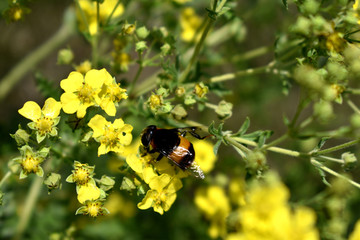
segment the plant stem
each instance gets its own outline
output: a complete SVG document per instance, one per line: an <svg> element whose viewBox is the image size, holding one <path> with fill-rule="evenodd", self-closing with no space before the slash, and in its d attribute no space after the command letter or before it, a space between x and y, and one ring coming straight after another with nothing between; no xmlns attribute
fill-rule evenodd
<svg viewBox="0 0 360 240"><path fill-rule="evenodd" d="M278 147L269 147L268 149L266 144L264 144L263 147L267 148L267 150L294 157L307 157L308 155L308 154L282 148ZM226 138L231 138L237 142L255 147L259 146L258 145L256 142L248 140L243 138L237 137L228 137Z"/></svg>
<svg viewBox="0 0 360 240"><path fill-rule="evenodd" d="M25 202L24 209L20 216L20 219L17 226L17 231L15 236L14 239L21 239L22 237L23 232L25 231L27 227L33 211L34 211L35 205L36 202L39 196L41 188L43 181L43 179L39 177L36 177L33 181L30 189Z"/></svg>
<svg viewBox="0 0 360 240"><path fill-rule="evenodd" d="M246 147L245 146L241 144L236 141L235 140L234 138L225 136L224 139L225 140L235 147L246 153L250 153L252 151Z"/></svg>
<svg viewBox="0 0 360 240"><path fill-rule="evenodd" d="M128 89L128 95L131 95L132 92L136 83L139 78L139 77L142 72L144 65L143 67L143 63L142 52L138 52L138 58L139 56L138 64L139 62L139 67L135 76Z"/></svg>
<svg viewBox="0 0 360 240"><path fill-rule="evenodd" d="M70 37L76 33L75 24L75 14L73 10L69 9L65 12L63 23L59 30L46 42L32 52L21 61L13 68L9 72L0 82L0 101L2 101L9 93L14 86L21 80L23 76L39 64L40 61L46 57L70 38Z"/></svg>
<svg viewBox="0 0 360 240"><path fill-rule="evenodd" d="M250 50L244 53L239 55L234 55L236 56L232 57L232 62L236 62L249 60L263 55L269 52L275 47L272 46L263 46L258 48Z"/></svg>
<svg viewBox="0 0 360 240"><path fill-rule="evenodd" d="M346 148L347 148L356 144L359 143L360 139L355 140L351 141L350 141L346 143L336 146L326 149L319 151L313 153L312 156L324 155L325 154L336 151Z"/></svg>
<svg viewBox="0 0 360 240"><path fill-rule="evenodd" d="M265 145L263 145L261 149L267 149L280 143L284 141L289 138L288 134L284 134L284 135Z"/></svg>
<svg viewBox="0 0 360 240"><path fill-rule="evenodd" d="M270 62L268 65L255 68L251 68L244 70L239 71L235 73L230 73L217 76L210 78L210 82L214 83L215 82L220 82L234 79L241 76L247 76L262 73L266 72L270 72L271 74L271 70L273 70L272 73L275 73L278 74L279 72L278 73L277 69L273 69L272 68L275 62ZM275 72L273 71L276 70L276 71Z"/></svg>
<svg viewBox="0 0 360 240"><path fill-rule="evenodd" d="M311 163L315 166L328 173L334 176L341 178L345 180L354 186L360 189L360 184L340 174L325 166L319 162L312 158L311 161Z"/></svg>
<svg viewBox="0 0 360 240"><path fill-rule="evenodd" d="M7 180L11 175L13 173L10 171L8 171L1 180L0 183L0 189L1 187Z"/></svg>
<svg viewBox="0 0 360 240"><path fill-rule="evenodd" d="M352 108L355 113L360 114L360 111L358 107L349 99L347 101L348 105Z"/></svg>

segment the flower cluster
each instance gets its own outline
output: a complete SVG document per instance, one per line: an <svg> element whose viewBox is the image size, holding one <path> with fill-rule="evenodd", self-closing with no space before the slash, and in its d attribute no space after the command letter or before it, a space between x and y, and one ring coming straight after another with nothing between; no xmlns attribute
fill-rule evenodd
<svg viewBox="0 0 360 240"><path fill-rule="evenodd" d="M76 211L76 214L80 214L89 215L92 217L96 217L100 215L108 214L109 213L107 209L103 207L103 203L105 199L106 195L105 191L97 186L94 177L93 179L94 171L95 167L87 164L83 164L77 161L74 161L74 169L72 172L72 174L67 177L66 181L70 183L76 183L76 189L78 201L84 205Z"/></svg>
<svg viewBox="0 0 360 240"><path fill-rule="evenodd" d="M127 99L126 90L122 89L105 69L98 70L92 69L85 74L85 78L80 72L71 72L68 77L60 82L60 86L66 92L61 95L61 102L64 112L70 114L77 113L77 118L82 118L85 116L87 108L91 106L99 106L110 116L115 116L116 112L116 106L121 99Z"/></svg>
<svg viewBox="0 0 360 240"><path fill-rule="evenodd" d="M269 173L264 177L265 182L254 182L246 187L245 180L235 179L230 182L229 189L229 197L223 187L213 185L207 188L199 189L196 193L194 201L196 205L199 209L210 222L208 233L211 238L222 238L230 240L239 239L319 239L319 233L315 226L316 220L316 216L313 210L307 207L301 206L294 208L290 207L288 203L289 197L289 191L284 184L279 181L276 175Z"/></svg>

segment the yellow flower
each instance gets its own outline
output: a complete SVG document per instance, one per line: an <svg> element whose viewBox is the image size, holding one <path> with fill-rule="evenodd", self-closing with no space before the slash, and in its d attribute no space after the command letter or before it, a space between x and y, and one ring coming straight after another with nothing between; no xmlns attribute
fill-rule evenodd
<svg viewBox="0 0 360 240"><path fill-rule="evenodd" d="M210 143L206 141L202 140L195 140L197 141L193 141L193 145L195 152L195 157L194 161L199 164L203 172L206 173L210 172L214 167L215 162L217 158L213 151L213 145Z"/></svg>
<svg viewBox="0 0 360 240"><path fill-rule="evenodd" d="M69 74L68 78L61 81L60 84L61 88L66 92L61 95L61 102L64 112L70 114L77 112L77 117L82 118L85 116L87 108L94 105L100 103L100 99L98 95L107 76L107 72L105 69L99 70L94 69L87 72L84 79L82 74L78 72L74 71Z"/></svg>
<svg viewBox="0 0 360 240"><path fill-rule="evenodd" d="M334 52L340 52L345 49L346 43L346 42L343 37L343 34L342 34L338 32L334 32L334 33L329 34L326 39L326 47L329 51Z"/></svg>
<svg viewBox="0 0 360 240"><path fill-rule="evenodd" d="M284 239L302 240L300 239L314 240L319 239L319 233L315 227L316 219L316 215L312 209L305 207L297 207L293 212L288 204L289 192L285 185L275 178L270 181L268 179L267 182L253 185L248 193L245 205L238 210L240 218L241 231L244 239Z"/></svg>
<svg viewBox="0 0 360 240"><path fill-rule="evenodd" d="M124 124L124 122L121 118L115 120L113 124L109 122L102 116L97 114L90 120L88 124L92 129L94 133L92 137L97 141L100 142L100 146L98 149L98 156L108 153L110 151L120 153L124 152L124 148L131 143L132 139L131 132L133 128L130 124Z"/></svg>
<svg viewBox="0 0 360 240"><path fill-rule="evenodd" d="M96 200L94 201L86 201L84 206L80 207L76 212L76 216L78 214L89 215L92 217L97 217L101 215L108 214L109 214L109 211L104 207L103 206L103 200Z"/></svg>
<svg viewBox="0 0 360 240"><path fill-rule="evenodd" d="M30 173L34 173L39 176L42 177L44 173L44 172L40 165L44 160L48 154L49 152L49 148L43 148L39 151L37 152L33 152L32 148L27 145L25 145L19 149L21 154L21 157L17 158L14 159L15 162L20 164L22 170L20 173L20 179L26 178Z"/></svg>
<svg viewBox="0 0 360 240"><path fill-rule="evenodd" d="M131 169L137 173L145 182L145 183L149 183L151 179L158 176L153 167L151 163L152 159L150 155L147 155L143 157L139 157L135 154L129 154L126 159L127 164L129 165Z"/></svg>
<svg viewBox="0 0 360 240"><path fill-rule="evenodd" d="M202 23L202 19L197 15L196 14L194 9L189 7L187 7L181 11L180 20L180 24L182 29L181 36L182 39L187 42L195 41L199 41L200 39L201 34L199 34L198 30Z"/></svg>
<svg viewBox="0 0 360 240"><path fill-rule="evenodd" d="M111 76L106 70L105 72L105 76L103 88L99 94L99 95L101 99L99 106L110 116L115 116L116 112L115 102L116 104L122 99L127 99L127 95L125 89L120 88L120 83L116 83L115 79L111 77Z"/></svg>
<svg viewBox="0 0 360 240"><path fill-rule="evenodd" d="M82 73L80 74L85 74L89 71L91 70L91 66L92 66L91 62L88 60L86 60L81 63L80 64L80 65L75 66L75 69L76 71Z"/></svg>
<svg viewBox="0 0 360 240"><path fill-rule="evenodd" d="M244 206L245 204L245 181L242 179L234 179L230 182L229 187L229 193L231 201L235 204L239 206Z"/></svg>
<svg viewBox="0 0 360 240"><path fill-rule="evenodd" d="M136 207L132 200L127 200L118 193L112 193L108 198L104 206L112 213L110 214L118 214L126 218L129 218L134 216L136 211Z"/></svg>
<svg viewBox="0 0 360 240"><path fill-rule="evenodd" d="M151 189L147 193L143 200L138 204L138 208L143 210L148 208L153 207L154 211L162 215L165 212L169 210L171 206L174 202L176 198L176 193L182 186L181 181L177 178L166 174L162 174L161 176L155 177L150 181L149 185Z"/></svg>
<svg viewBox="0 0 360 240"><path fill-rule="evenodd" d="M67 177L66 181L71 183L75 183L74 182L79 185L87 185L85 184L91 183L95 184L95 182L92 177L94 174L94 166L90 166L87 164L83 164L77 161L74 161L74 170L72 170L72 174Z"/></svg>
<svg viewBox="0 0 360 240"><path fill-rule="evenodd" d="M56 126L59 123L60 117L58 117L61 109L61 103L52 98L48 98L45 103L41 110L39 106L36 102L30 101L26 102L22 108L18 110L21 115L33 121L27 125L31 128L36 131L36 135L38 143L44 140L47 135L54 136L58 134Z"/></svg>
<svg viewBox="0 0 360 240"><path fill-rule="evenodd" d="M205 96L208 92L209 91L207 86L203 83L202 82L198 83L195 85L194 92L199 98L201 98L205 97Z"/></svg>
<svg viewBox="0 0 360 240"><path fill-rule="evenodd" d="M159 95L152 93L152 94L149 99L149 105L152 110L155 110L159 108L164 104L163 101L163 97L160 95Z"/></svg>
<svg viewBox="0 0 360 240"><path fill-rule="evenodd" d="M87 201L93 201L99 199L99 198L101 194L101 190L93 183L86 183L88 184L80 185L77 190L78 197L77 195L78 201L82 204L83 204Z"/></svg>
<svg viewBox="0 0 360 240"><path fill-rule="evenodd" d="M97 6L96 2L89 0L79 0L79 5L81 10L77 9L77 16L80 23L80 30L84 31L87 23L88 28L88 32L92 35L96 34L98 32L97 13ZM115 18L123 14L124 10L124 6L121 4L117 5L118 0L106 0L100 4L99 20L102 22L106 21L116 6L116 9L111 17ZM83 14L82 16L81 9L84 14L85 19L83 19Z"/></svg>
<svg viewBox="0 0 360 240"><path fill-rule="evenodd" d="M360 239L360 221L359 219L356 223L355 227L352 233L350 234L349 239L350 240L356 240ZM358 0L356 1L358 4Z"/></svg>
<svg viewBox="0 0 360 240"><path fill-rule="evenodd" d="M223 237L226 233L226 218L230 212L230 205L228 197L227 197L223 188L216 186L211 186L206 189L201 189L196 192L195 199L195 203L197 207L201 210L210 221L209 235L213 238Z"/></svg>

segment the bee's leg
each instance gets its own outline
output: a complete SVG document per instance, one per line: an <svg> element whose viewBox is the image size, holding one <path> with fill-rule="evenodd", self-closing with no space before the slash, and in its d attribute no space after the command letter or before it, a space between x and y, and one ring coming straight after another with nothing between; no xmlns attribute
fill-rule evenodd
<svg viewBox="0 0 360 240"><path fill-rule="evenodd" d="M191 127L190 129L192 130L188 132L194 137L201 140L206 138L212 135L209 135L202 137L198 134L195 132L198 128L196 127Z"/></svg>
<svg viewBox="0 0 360 240"><path fill-rule="evenodd" d="M156 159L156 161L160 161L164 156L163 154L159 153L159 155Z"/></svg>

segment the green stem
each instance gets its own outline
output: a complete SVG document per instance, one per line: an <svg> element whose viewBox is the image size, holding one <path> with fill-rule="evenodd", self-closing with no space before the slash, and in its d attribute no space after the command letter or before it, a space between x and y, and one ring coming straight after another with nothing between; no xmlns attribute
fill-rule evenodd
<svg viewBox="0 0 360 240"><path fill-rule="evenodd" d="M349 88L345 90L351 94L353 94L360 95L360 89L357 89Z"/></svg>
<svg viewBox="0 0 360 240"><path fill-rule="evenodd" d="M17 231L15 236L14 239L21 239L22 237L23 232L25 231L27 227L33 211L35 210L35 204L39 196L41 188L43 181L43 179L39 177L36 177L33 181L30 189L25 202L24 209L20 215L20 219L17 226Z"/></svg>
<svg viewBox="0 0 360 240"><path fill-rule="evenodd" d="M0 189L1 187L7 180L11 175L13 173L10 171L8 171L1 180L0 183Z"/></svg>
<svg viewBox="0 0 360 240"><path fill-rule="evenodd" d="M96 2L96 16L97 21L96 22L97 26L97 30L93 36L92 37L91 45L92 47L92 64L94 68L97 68L98 64L98 44L99 40L100 22L100 6L99 2Z"/></svg>
<svg viewBox="0 0 360 240"><path fill-rule="evenodd" d="M263 47L256 48L244 53L239 55L234 55L236 56L232 57L232 62L236 62L249 60L263 55L269 52L275 48L272 46L261 46Z"/></svg>
<svg viewBox="0 0 360 240"><path fill-rule="evenodd" d="M121 0L118 0L118 1L114 7L112 11L108 17L106 21L106 27L108 25L114 13L120 4L121 2Z"/></svg>
<svg viewBox="0 0 360 240"><path fill-rule="evenodd" d="M10 71L0 82L0 101L2 101L9 93L14 86L21 80L23 76L31 70L35 68L40 62L42 60L67 41L70 37L76 33L75 22L75 14L73 10L69 9L65 13L63 23L59 30L46 42L32 52L27 56L13 68Z"/></svg>
<svg viewBox="0 0 360 240"><path fill-rule="evenodd" d="M346 148L347 148L356 144L359 143L360 139L356 139L358 140L354 140L337 146L326 149L319 151L313 153L312 156L324 155L325 154L340 150Z"/></svg>
<svg viewBox="0 0 360 240"><path fill-rule="evenodd" d="M131 95L135 85L139 78L141 73L142 73L143 67L144 67L143 64L142 52L138 52L138 58L139 56L138 64L139 62L139 67L135 76L128 89L128 95Z"/></svg>
<svg viewBox="0 0 360 240"><path fill-rule="evenodd" d="M319 162L314 159L311 159L311 163L315 166L328 173L334 176L341 178L345 180L354 186L360 189L360 184L340 174L325 166Z"/></svg>
<svg viewBox="0 0 360 240"><path fill-rule="evenodd" d="M360 114L360 111L358 107L349 99L347 101L348 105L352 108L355 113Z"/></svg>
<svg viewBox="0 0 360 240"><path fill-rule="evenodd" d="M195 64L198 58L200 52L204 44L206 38L215 21L212 17L211 19L208 15L207 22L206 20L204 31L203 31L200 39L196 46L193 54L188 64L185 69L182 73L179 79L179 81L180 83L184 81L187 77L191 70ZM218 0L214 1L214 5L212 9L212 10L216 12L217 10L216 8L217 4ZM224 3L225 5L226 0L219 3L223 5ZM221 10L220 8L219 12Z"/></svg>
<svg viewBox="0 0 360 240"><path fill-rule="evenodd" d="M344 164L344 161L341 159L334 158L326 156L315 156L317 157L313 157L318 160L322 161L326 160L324 161L330 161L342 164Z"/></svg>
<svg viewBox="0 0 360 240"><path fill-rule="evenodd" d="M224 139L225 140L235 147L246 153L250 153L252 151L243 145L239 143L235 139L231 137L225 136Z"/></svg>
<svg viewBox="0 0 360 240"><path fill-rule="evenodd" d="M261 149L267 149L280 143L284 141L289 138L288 134L285 134L280 137L265 145L263 145Z"/></svg>
<svg viewBox="0 0 360 240"><path fill-rule="evenodd" d="M280 72L275 69L272 69L274 62L270 62L268 65L255 68L251 68L244 70L239 71L235 73L230 73L217 76L210 78L210 82L214 83L215 82L220 82L234 79L238 77L244 76L248 76L256 74L268 72L270 73L274 73L278 74ZM275 72L270 70L276 70Z"/></svg>
<svg viewBox="0 0 360 240"><path fill-rule="evenodd" d="M265 143L264 146L267 150L278 153L294 157L307 157L308 155L308 154L282 148L278 147L269 147L268 149ZM228 137L231 138L237 142L242 144L249 145L255 147L259 146L258 145L256 142L248 140L243 138L237 137Z"/></svg>

